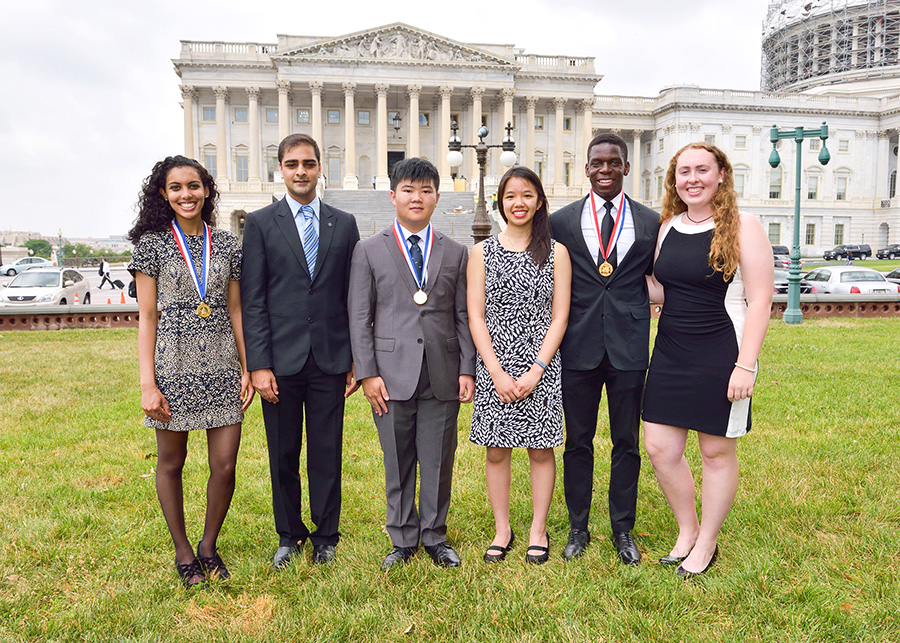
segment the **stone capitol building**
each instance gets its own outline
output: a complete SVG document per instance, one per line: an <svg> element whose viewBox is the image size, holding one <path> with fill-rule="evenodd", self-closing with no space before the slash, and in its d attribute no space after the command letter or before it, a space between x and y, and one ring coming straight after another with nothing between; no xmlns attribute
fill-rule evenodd
<svg viewBox="0 0 900 643"><path fill-rule="evenodd" d="M476 130L488 126L487 143L500 144L510 123L519 163L532 168L542 177L552 211L586 194L590 186L584 175L586 145L596 132L615 131L628 142L631 171L625 186L630 196L657 210L661 207L665 171L674 152L691 141L707 140L722 148L732 161L741 208L761 218L773 244L790 246L796 180L801 184L801 253L809 257L840 243L870 243L873 248L900 242L900 201L896 196L900 93L900 0L787 0L771 2L762 30L762 91L683 86L666 87L655 97L604 95L593 58L531 53L509 44L462 43L400 22L336 37L278 35L275 43L182 42L180 56L173 60L183 99L185 154L202 162L216 178L220 190L219 225L241 234L244 215L284 195L277 164L277 144L289 133L310 134L322 151L322 198L357 215L364 236L388 224L391 218L368 222L363 211L376 202L392 211L387 195L391 166L400 159L419 155L434 162L441 174L441 206L463 204L471 211L479 173L473 150L464 148L464 164L452 169L445 160L453 121L464 144L477 143ZM778 144L781 166L771 169L769 128L818 127L823 120L829 125L830 164L818 164L819 139L803 141L802 177L795 177L796 147L792 140ZM493 192L503 172L499 148L490 150L486 167L485 194ZM460 217L454 236L471 244L466 222Z"/></svg>

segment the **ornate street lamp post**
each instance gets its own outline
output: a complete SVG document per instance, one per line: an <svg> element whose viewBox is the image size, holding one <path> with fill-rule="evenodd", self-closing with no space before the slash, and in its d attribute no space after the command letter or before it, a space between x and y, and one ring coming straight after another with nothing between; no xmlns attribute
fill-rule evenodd
<svg viewBox="0 0 900 643"><path fill-rule="evenodd" d="M782 160L775 146L780 139L795 139L796 146L795 204L793 226L793 243L790 254L790 263L788 281L788 304L783 316L783 322L790 324L801 324L803 320L803 314L799 307L800 293L800 253L799 240L802 166L802 141L806 138L820 137L822 144L818 159L822 165L826 165L830 160L830 154L827 149L825 142L828 137L828 125L823 120L821 128L816 129L805 129L801 127L780 131L774 124L770 132L770 140L774 146L768 162L772 168L777 168Z"/></svg>
<svg viewBox="0 0 900 643"><path fill-rule="evenodd" d="M491 148L502 148L503 152L500 157L500 163L505 167L511 167L516 163L515 142L511 135L512 124L508 123L505 129L507 133L501 144L488 145L483 140L489 133L487 126L482 126L477 133L479 140L477 144L471 145L463 145L457 133L458 129L457 121L453 120L451 125L452 135L448 142L449 151L446 160L451 167L459 167L463 161L462 148L473 148L476 152L476 158L479 165L479 183L478 196L472 228L473 237L476 244L491 236L492 224L487 212L484 195L484 187L485 167L487 160L487 151Z"/></svg>

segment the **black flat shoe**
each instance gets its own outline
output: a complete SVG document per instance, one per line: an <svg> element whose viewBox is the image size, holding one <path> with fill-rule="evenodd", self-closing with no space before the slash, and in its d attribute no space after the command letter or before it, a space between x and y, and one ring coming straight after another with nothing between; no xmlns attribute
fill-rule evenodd
<svg viewBox="0 0 900 643"><path fill-rule="evenodd" d="M487 551L484 555L484 561L487 563L501 562L505 559L506 555L511 549L513 545L515 537L512 529L510 526L510 537L507 545L503 547L496 545L492 545L488 547ZM498 552L495 554L490 552Z"/></svg>
<svg viewBox="0 0 900 643"><path fill-rule="evenodd" d="M718 551L718 546L716 545L714 552L707 565L701 572L691 572L685 569L680 564L676 570L676 574L681 577L687 578L691 578L705 574L712 566L717 559Z"/></svg>
<svg viewBox="0 0 900 643"><path fill-rule="evenodd" d="M549 558L549 548L550 542L549 531L546 535L547 539L547 545L545 546L533 545L529 544L528 549L529 551L534 550L542 553L536 555L526 552L526 562L533 564L544 564Z"/></svg>
<svg viewBox="0 0 900 643"><path fill-rule="evenodd" d="M218 578L224 581L232 576L224 564L216 549L213 553L213 555L208 557L201 555L202 539L197 546L197 559L207 578Z"/></svg>
<svg viewBox="0 0 900 643"><path fill-rule="evenodd" d="M206 577L197 558L194 558L192 562L187 564L181 564L175 561L176 568L179 576L184 586L188 589L197 587L202 588L206 586ZM200 580L195 579L200 576Z"/></svg>
<svg viewBox="0 0 900 643"><path fill-rule="evenodd" d="M663 565L672 566L676 566L685 560L687 556L679 556L667 555L659 559L659 563Z"/></svg>

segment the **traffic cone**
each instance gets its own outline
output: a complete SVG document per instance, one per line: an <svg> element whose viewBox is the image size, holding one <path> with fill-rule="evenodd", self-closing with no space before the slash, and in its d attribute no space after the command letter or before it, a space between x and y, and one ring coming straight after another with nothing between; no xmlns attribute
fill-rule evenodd
<svg viewBox="0 0 900 643"><path fill-rule="evenodd" d="M111 304L111 299L109 298L108 297L107 302L108 305Z"/></svg>
<svg viewBox="0 0 900 643"><path fill-rule="evenodd" d="M125 304L126 303L124 291L121 291L120 294L121 298L120 296L121 301L120 302L121 304Z"/></svg>
<svg viewBox="0 0 900 643"><path fill-rule="evenodd" d="M77 292L75 292L74 299L74 304L77 305L79 304L79 297Z"/></svg>

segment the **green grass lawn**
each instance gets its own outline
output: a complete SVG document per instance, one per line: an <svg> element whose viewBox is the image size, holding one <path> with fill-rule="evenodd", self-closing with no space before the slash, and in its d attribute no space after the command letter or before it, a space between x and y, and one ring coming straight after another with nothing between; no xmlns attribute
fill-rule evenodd
<svg viewBox="0 0 900 643"><path fill-rule="evenodd" d="M594 538L584 557L567 565L559 557L568 529L562 490L561 449L557 449L558 483L551 511L551 560L543 567L527 566L521 541L503 564L487 566L480 559L494 532L484 484L483 450L467 441L470 407L463 411L448 534L464 560L459 570L437 569L421 550L411 565L382 573L378 565L391 544L384 530L383 471L376 433L364 400L358 393L348 405L344 450L342 539L334 565L314 569L309 552L288 571L276 574L269 565L275 546L264 432L258 401L247 415L238 467L238 487L218 547L235 578L199 593L183 590L174 569L172 547L154 491L155 446L153 432L143 427L139 401L135 330L7 332L0 335L0 641L641 641L900 641L900 361L897 356L900 321L892 319L810 320L795 328L774 320L763 352L751 433L740 441L741 481L736 502L720 536L720 558L707 577L686 583L655 561L670 551L676 527L645 456L635 534L645 560L637 568L620 565L610 541L606 497L610 442L603 413L596 441L595 501L590 525ZM190 538L200 538L206 472L204 434L192 434L185 483ZM526 456L514 455L512 518L515 530L526 535L531 511ZM688 457L699 472L696 439L690 440Z"/></svg>

